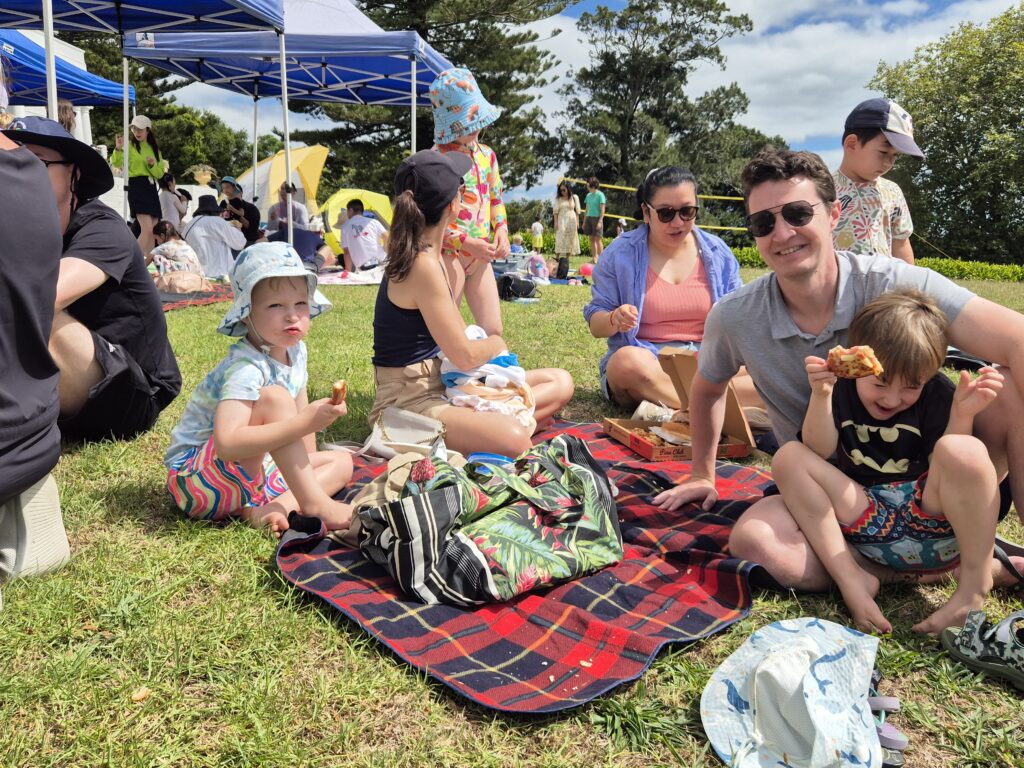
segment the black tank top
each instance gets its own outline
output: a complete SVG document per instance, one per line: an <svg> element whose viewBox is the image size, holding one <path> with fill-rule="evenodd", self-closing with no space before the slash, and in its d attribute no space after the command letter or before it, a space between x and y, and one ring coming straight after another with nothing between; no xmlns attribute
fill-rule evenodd
<svg viewBox="0 0 1024 768"><path fill-rule="evenodd" d="M425 322L421 312L417 309L407 309L396 306L388 297L388 279L384 278L380 285L376 300L373 324L374 336L374 353L372 359L374 365L384 367L402 367L438 356L440 351Z"/></svg>

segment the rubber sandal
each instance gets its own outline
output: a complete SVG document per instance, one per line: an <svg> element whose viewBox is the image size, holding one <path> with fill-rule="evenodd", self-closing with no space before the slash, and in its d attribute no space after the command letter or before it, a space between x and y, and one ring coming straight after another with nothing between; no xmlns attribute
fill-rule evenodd
<svg viewBox="0 0 1024 768"><path fill-rule="evenodd" d="M901 751L892 749L888 749L883 747L881 751L882 757L882 768L902 768L905 764L904 758Z"/></svg>
<svg viewBox="0 0 1024 768"><path fill-rule="evenodd" d="M970 668L1008 681L1019 690L1024 691L1024 610L1012 613L994 626L988 621L984 612L979 610L971 610L962 629L948 628L941 633L941 640L944 647L953 658Z"/></svg>
<svg viewBox="0 0 1024 768"><path fill-rule="evenodd" d="M881 724L876 726L876 730L879 738L880 745L884 748L901 752L907 748L909 742L907 738L903 733L887 722Z"/></svg>
<svg viewBox="0 0 1024 768"><path fill-rule="evenodd" d="M900 701L897 697L872 695L869 695L867 701L872 712L882 712L889 713L898 712L901 706Z"/></svg>
<svg viewBox="0 0 1024 768"><path fill-rule="evenodd" d="M1009 541L997 536L995 539L994 556L1004 567L1010 574L1016 578L1017 584L1008 589L1020 591L1024 588L1024 575L1014 566L1008 557L1013 556L1024 557L1024 546Z"/></svg>

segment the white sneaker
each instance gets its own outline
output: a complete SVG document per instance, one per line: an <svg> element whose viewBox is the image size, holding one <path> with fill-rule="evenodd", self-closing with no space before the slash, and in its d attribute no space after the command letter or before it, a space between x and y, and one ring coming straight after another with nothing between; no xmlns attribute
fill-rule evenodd
<svg viewBox="0 0 1024 768"><path fill-rule="evenodd" d="M637 407L632 415L631 419L636 420L665 422L670 421L675 413L675 410L663 405L644 400Z"/></svg>
<svg viewBox="0 0 1024 768"><path fill-rule="evenodd" d="M44 478L18 496L0 505L0 582L14 576L26 577L44 574L63 566L70 558L70 549L61 514L59 496L56 483L51 474L47 474Z"/></svg>

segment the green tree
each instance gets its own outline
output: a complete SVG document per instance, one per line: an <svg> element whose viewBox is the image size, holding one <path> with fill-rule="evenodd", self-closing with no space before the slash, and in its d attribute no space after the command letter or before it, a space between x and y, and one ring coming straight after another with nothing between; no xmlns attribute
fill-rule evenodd
<svg viewBox="0 0 1024 768"><path fill-rule="evenodd" d="M507 0L501 3L472 0L430 0L398 4L392 0L363 0L360 8L385 30L414 30L456 65L471 69L487 99L504 110L498 121L485 132L485 141L497 151L505 187L536 184L555 159L557 146L546 128L545 120L528 89L545 85L556 58L536 47L537 36L520 25L557 14L567 6L568 0ZM325 196L340 186L363 187L387 193L392 188L395 169L410 148L410 110L405 108L293 103L293 107L337 122L333 128L322 131L305 130L293 135L302 142L324 144L333 150L320 187ZM417 109L417 149L429 148L433 142L433 122L429 108Z"/></svg>
<svg viewBox="0 0 1024 768"><path fill-rule="evenodd" d="M692 100L684 93L690 76L699 62L724 63L719 41L752 29L748 16L730 14L725 3L714 0L631 0L625 8L617 11L600 5L595 12L582 14L578 27L592 45L590 66L581 68L560 92L566 99L563 145L571 176L587 177L594 174L605 183L635 184L651 167L672 163L686 164L701 176L732 183L732 174L721 175L719 149L744 147L755 133L747 129L737 132L734 119L746 110L749 101L736 84L720 87Z"/></svg>
<svg viewBox="0 0 1024 768"><path fill-rule="evenodd" d="M964 24L937 42L919 47L910 60L891 66L881 63L869 87L878 89L904 107L914 118L915 139L926 155L922 162L902 158L888 176L902 186L915 221L915 230L952 257L984 261L1024 263L1024 121L1024 4L1013 7L984 25ZM927 246L915 243L917 255L940 255Z"/></svg>

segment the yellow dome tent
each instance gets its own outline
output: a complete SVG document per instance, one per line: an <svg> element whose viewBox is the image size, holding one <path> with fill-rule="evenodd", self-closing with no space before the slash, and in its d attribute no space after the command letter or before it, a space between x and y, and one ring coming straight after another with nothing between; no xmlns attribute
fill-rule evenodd
<svg viewBox="0 0 1024 768"><path fill-rule="evenodd" d="M390 199L385 195L363 189L339 189L326 200L320 208L323 221L330 227L330 231L325 233L325 241L332 249L336 255L340 255L342 251L340 240L341 236L340 230L342 222L338 222L339 214L345 214L348 203L354 199L358 199L363 203L365 211L374 213L386 226L390 227L392 216L392 210Z"/></svg>

